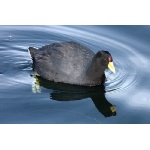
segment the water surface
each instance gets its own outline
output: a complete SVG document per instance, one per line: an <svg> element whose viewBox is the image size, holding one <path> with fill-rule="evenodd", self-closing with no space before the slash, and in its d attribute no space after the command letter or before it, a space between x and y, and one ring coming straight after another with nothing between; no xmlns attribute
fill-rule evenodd
<svg viewBox="0 0 150 150"><path fill-rule="evenodd" d="M150 71L149 67L150 61L150 26L0 26L0 105L0 123L61 123L70 123L111 124L118 123L116 124L126 123L130 124L137 123L150 123L150 91L149 93L150 85L150 81L149 77ZM60 42L62 41L76 41L88 47L96 53L99 50L107 50L112 54L116 71L115 75L108 70L106 70L107 81L103 87L88 88L65 85L63 84L59 85L52 82L49 82L41 78L39 79L41 87L35 87L36 80L32 75L32 61L28 53L28 47L31 46L39 48L44 45L53 43L54 42ZM112 113L110 107L115 105L116 109L116 113Z"/></svg>

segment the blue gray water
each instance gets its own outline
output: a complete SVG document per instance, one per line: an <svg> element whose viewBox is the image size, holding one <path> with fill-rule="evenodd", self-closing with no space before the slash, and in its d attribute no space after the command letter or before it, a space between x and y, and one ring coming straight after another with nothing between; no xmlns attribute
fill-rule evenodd
<svg viewBox="0 0 150 150"><path fill-rule="evenodd" d="M150 123L150 78L149 80L150 72L149 66L150 64L150 26L0 26L0 105L0 123L48 123L52 124L56 123L64 124L68 123L105 124L120 124L125 123L130 124L139 123L141 124L146 123ZM102 49L107 50L112 54L116 70L116 74L111 73L108 69L106 73L107 80L104 87L89 89L79 87L75 87L63 85L58 85L41 79L40 83L41 87L36 87L35 84L36 79L32 76L32 61L28 53L28 47L31 46L39 48L40 47L55 42L59 42L62 41L76 41L88 47L95 52ZM110 112L110 106L115 105L117 114L113 115Z"/></svg>

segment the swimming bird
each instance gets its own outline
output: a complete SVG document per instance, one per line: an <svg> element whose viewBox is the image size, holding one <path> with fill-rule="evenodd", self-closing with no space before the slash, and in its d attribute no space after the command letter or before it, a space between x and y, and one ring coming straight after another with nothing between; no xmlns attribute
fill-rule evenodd
<svg viewBox="0 0 150 150"><path fill-rule="evenodd" d="M44 46L38 49L33 47L29 47L29 51L33 61L33 69L34 73L50 81L59 82L69 84L84 86L95 86L104 84L105 80L105 75L104 71L109 68L114 74L115 72L115 68L113 64L113 60L111 54L107 51L98 51L96 54L91 50L85 46L80 44L81 43L71 41L67 42L59 42L53 43L49 45Z"/></svg>

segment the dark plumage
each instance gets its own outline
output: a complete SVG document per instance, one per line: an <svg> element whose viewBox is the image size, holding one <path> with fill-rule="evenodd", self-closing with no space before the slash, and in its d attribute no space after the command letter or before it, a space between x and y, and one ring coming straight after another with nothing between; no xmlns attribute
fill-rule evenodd
<svg viewBox="0 0 150 150"><path fill-rule="evenodd" d="M108 68L109 67L114 73L115 71L112 61L112 57L109 52L105 51L98 51L96 54L88 48L76 42L62 42L60 43L54 43L49 45L43 46L44 47L38 49L30 47L29 48L30 53L33 60L33 69L35 73L50 81L60 82L70 84L88 86L94 86L103 84L105 80L105 77L104 70Z"/></svg>

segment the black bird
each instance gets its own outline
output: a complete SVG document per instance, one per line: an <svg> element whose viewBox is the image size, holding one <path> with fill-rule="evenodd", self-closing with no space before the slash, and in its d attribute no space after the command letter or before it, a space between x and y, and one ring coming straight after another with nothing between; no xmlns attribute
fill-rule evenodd
<svg viewBox="0 0 150 150"><path fill-rule="evenodd" d="M105 81L105 77L104 70L108 68L113 72L115 73L115 69L113 64L113 60L111 54L107 51L98 51L96 54L88 48L76 42L67 42L53 43L49 45L44 46L38 49L31 47L29 47L30 54L33 60L33 69L36 74L50 81L58 82L76 85L87 86L95 86L103 84Z"/></svg>

